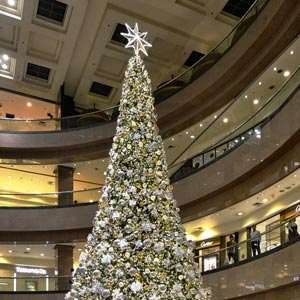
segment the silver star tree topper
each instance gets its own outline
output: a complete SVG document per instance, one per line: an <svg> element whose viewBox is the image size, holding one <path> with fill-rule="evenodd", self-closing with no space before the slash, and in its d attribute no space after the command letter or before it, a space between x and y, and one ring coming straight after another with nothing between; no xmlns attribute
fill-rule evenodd
<svg viewBox="0 0 300 300"><path fill-rule="evenodd" d="M128 33L121 33L121 35L122 35L128 39L128 43L126 44L125 48L130 48L130 47L134 48L134 51L136 55L139 55L139 51L143 52L146 56L148 56L147 52L145 48L146 47L152 47L152 45L144 39L146 38L147 32L141 33L139 33L138 25L136 22L133 30L126 22L125 25L128 31Z"/></svg>

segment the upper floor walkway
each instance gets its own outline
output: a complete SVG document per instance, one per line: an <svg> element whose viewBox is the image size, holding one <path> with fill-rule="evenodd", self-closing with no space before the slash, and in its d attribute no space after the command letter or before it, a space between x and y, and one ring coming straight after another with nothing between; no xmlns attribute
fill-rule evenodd
<svg viewBox="0 0 300 300"><path fill-rule="evenodd" d="M210 55L219 54L218 59L214 60L209 69L193 76L198 65L194 66L183 78L188 77L188 81L169 97L157 105L158 118L162 136L167 137L193 124L219 109L229 102L265 69L299 33L298 20L300 6L298 1L264 1L260 0L259 4L267 3L259 13L251 26L232 44L235 31L219 45ZM30 161L48 163L55 163L73 161L75 156L77 161L97 158L107 156L115 130L116 122L105 122L98 125L90 126L83 128L54 131L36 132L16 132L4 131L0 133L1 144L0 149L0 156L3 162L13 161L17 158L20 163ZM177 79L168 85L160 87L160 91L171 86Z"/></svg>

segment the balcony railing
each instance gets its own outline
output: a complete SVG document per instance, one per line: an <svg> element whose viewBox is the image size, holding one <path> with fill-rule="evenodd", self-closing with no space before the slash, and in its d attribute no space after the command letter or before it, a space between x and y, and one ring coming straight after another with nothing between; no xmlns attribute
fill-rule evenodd
<svg viewBox="0 0 300 300"><path fill-rule="evenodd" d="M226 133L220 138L218 138L222 119L228 113L229 107L228 107L219 115L217 119L207 126L194 140L191 144L186 147L169 168L172 170L177 170L171 177L171 182L177 181L189 176L200 170L226 154L234 148L241 145L251 137L255 137L258 139L264 138L261 134L262 127L267 125L270 120L281 110L298 90L300 86L300 66L296 70L292 75L277 92L273 95L253 114L237 126ZM196 155L193 155L197 147L192 147L194 143L203 144L202 141L208 140L208 137L217 137L210 139L211 143L207 148ZM230 114L238 113L241 108L242 103L238 102L234 102L234 104L230 105ZM181 158L182 160L177 163L174 163ZM187 159L183 157L192 157Z"/></svg>
<svg viewBox="0 0 300 300"><path fill-rule="evenodd" d="M299 220L299 214L275 226L271 229L261 233L258 238L250 238L230 246L208 254L209 255L200 255L195 257L199 265L201 272L209 272L223 269L229 267L235 266L253 259L278 250L290 244L300 240L299 234L293 234L289 233L289 229L292 219L296 222Z"/></svg>
<svg viewBox="0 0 300 300"><path fill-rule="evenodd" d="M22 276L4 277L0 277L0 294L10 292L40 292L65 291L69 290L71 282L71 276L49 276Z"/></svg>
<svg viewBox="0 0 300 300"><path fill-rule="evenodd" d="M94 188L81 190L68 191L60 192L36 193L32 194L24 193L0 193L0 207L37 207L62 206L66 206L59 203L72 203L69 205L77 205L97 202L100 199L102 190L101 191L101 187Z"/></svg>

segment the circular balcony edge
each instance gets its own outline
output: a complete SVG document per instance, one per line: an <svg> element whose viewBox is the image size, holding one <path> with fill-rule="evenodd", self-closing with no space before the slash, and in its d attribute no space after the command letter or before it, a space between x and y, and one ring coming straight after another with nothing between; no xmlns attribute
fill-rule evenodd
<svg viewBox="0 0 300 300"><path fill-rule="evenodd" d="M205 73L188 86L158 105L157 110L159 119L158 123L164 139L195 123L213 112L230 101L241 91L289 44L298 33L298 17L300 9L300 3L296 1L282 1L269 1L258 17L243 36L237 41L232 48ZM68 130L60 132L20 133L13 133L5 132L0 133L0 137L3 142L0 148L1 163L27 163L31 160L37 163L59 163L89 160L107 156L115 132L116 122L93 127L76 130ZM52 156L54 151L56 155Z"/></svg>

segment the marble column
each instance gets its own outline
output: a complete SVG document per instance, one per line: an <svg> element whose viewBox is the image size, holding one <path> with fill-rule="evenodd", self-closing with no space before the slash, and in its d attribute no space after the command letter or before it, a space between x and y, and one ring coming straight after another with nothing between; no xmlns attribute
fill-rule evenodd
<svg viewBox="0 0 300 300"><path fill-rule="evenodd" d="M58 290L63 290L65 291L70 289L71 281L71 276L73 265L73 250L74 246L68 245L62 245L58 244L53 248L55 249L56 265L58 273L58 276L64 276L62 277L58 277Z"/></svg>
<svg viewBox="0 0 300 300"><path fill-rule="evenodd" d="M73 191L73 178L74 168L60 165L58 165L56 170L57 176L57 192ZM58 205L63 206L72 205L73 203L73 193L59 193L58 196Z"/></svg>

